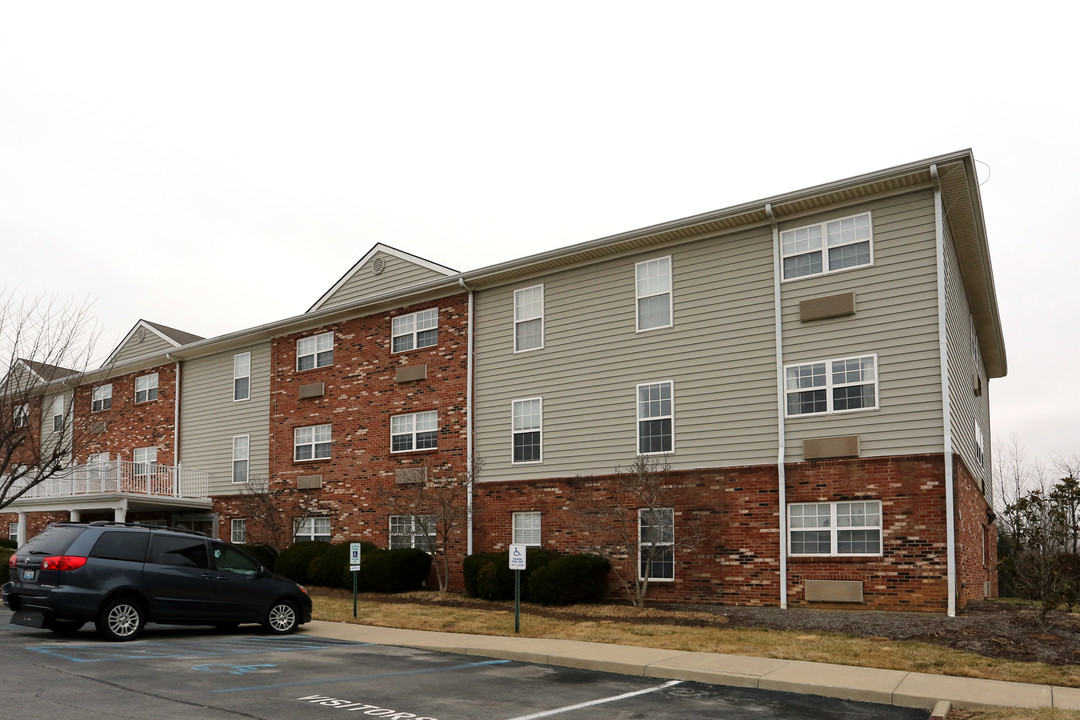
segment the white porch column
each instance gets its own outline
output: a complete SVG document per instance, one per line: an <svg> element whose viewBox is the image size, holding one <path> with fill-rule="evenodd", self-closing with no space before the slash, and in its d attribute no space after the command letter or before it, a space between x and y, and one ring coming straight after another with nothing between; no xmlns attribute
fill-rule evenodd
<svg viewBox="0 0 1080 720"><path fill-rule="evenodd" d="M18 518L17 523L17 545L20 547L27 542L27 513L21 511L17 513Z"/></svg>
<svg viewBox="0 0 1080 720"><path fill-rule="evenodd" d="M114 508L114 522L125 522L126 518L127 505L127 501L123 500L118 506Z"/></svg>
<svg viewBox="0 0 1080 720"><path fill-rule="evenodd" d="M81 511L77 509L73 509L69 511L70 515L70 522L79 522L81 518Z"/></svg>

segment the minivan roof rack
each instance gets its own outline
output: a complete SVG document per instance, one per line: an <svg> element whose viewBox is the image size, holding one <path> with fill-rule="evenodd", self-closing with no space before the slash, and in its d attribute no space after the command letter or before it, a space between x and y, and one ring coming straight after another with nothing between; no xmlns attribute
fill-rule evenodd
<svg viewBox="0 0 1080 720"><path fill-rule="evenodd" d="M202 537L211 537L207 534L202 532L184 528L147 524L135 522L105 521L94 521L87 523L90 526L100 527L104 526L142 528L153 530L163 530L194 535Z"/></svg>

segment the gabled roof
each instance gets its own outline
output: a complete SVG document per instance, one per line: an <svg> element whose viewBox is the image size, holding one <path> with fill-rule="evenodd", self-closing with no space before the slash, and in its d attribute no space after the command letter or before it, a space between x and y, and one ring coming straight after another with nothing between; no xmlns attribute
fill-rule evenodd
<svg viewBox="0 0 1080 720"><path fill-rule="evenodd" d="M37 361L19 358L17 362L22 364L41 381L46 383L61 379L69 376L78 374L78 371L72 369Z"/></svg>
<svg viewBox="0 0 1080 720"><path fill-rule="evenodd" d="M318 310L330 300L336 292L349 282L354 276L380 253L396 257L406 262L448 277L459 274L455 270L381 243L377 243L353 266L314 304L308 309L309 313Z"/></svg>
<svg viewBox="0 0 1080 720"><path fill-rule="evenodd" d="M140 334L148 332L162 339L172 347L178 347L205 339L200 336L182 331L156 323L140 319L106 359L103 363L103 367L111 365L118 355L131 340Z"/></svg>
<svg viewBox="0 0 1080 720"><path fill-rule="evenodd" d="M156 323L150 321L142 320L147 326L157 330L160 334L173 340L179 345L186 344L204 339L203 337Z"/></svg>

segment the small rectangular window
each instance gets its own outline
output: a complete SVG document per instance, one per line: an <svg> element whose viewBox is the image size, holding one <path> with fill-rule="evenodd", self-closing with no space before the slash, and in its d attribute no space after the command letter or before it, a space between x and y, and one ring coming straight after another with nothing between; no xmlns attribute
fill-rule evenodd
<svg viewBox="0 0 1080 720"><path fill-rule="evenodd" d="M332 431L332 424L324 424L315 426L300 427L294 429L294 461L300 461L327 459L331 457Z"/></svg>
<svg viewBox="0 0 1080 720"><path fill-rule="evenodd" d="M246 519L242 518L231 520L230 537L230 541L235 544L244 544L246 541Z"/></svg>
<svg viewBox="0 0 1080 720"><path fill-rule="evenodd" d="M649 509L645 508L638 511L639 519L639 579L662 580L674 580L674 508L659 508Z"/></svg>
<svg viewBox="0 0 1080 720"><path fill-rule="evenodd" d="M882 555L882 534L881 501L868 501L789 504L789 550L792 555Z"/></svg>
<svg viewBox="0 0 1080 720"><path fill-rule="evenodd" d="M54 398L52 406L52 416L53 418L52 429L54 433L62 432L64 427L64 401L63 396L58 396Z"/></svg>
<svg viewBox="0 0 1080 720"><path fill-rule="evenodd" d="M438 418L437 411L428 411L404 415L391 416L391 452L402 452L433 449L437 449L438 429Z"/></svg>
<svg viewBox="0 0 1080 720"><path fill-rule="evenodd" d="M974 438L976 457L976 461L981 468L985 465L984 442L983 430L977 417L974 424Z"/></svg>
<svg viewBox="0 0 1080 720"><path fill-rule="evenodd" d="M329 517L305 517L295 520L295 526L294 541L329 541L331 538L331 523Z"/></svg>
<svg viewBox="0 0 1080 720"><path fill-rule="evenodd" d="M513 401L512 406L512 463L537 463L542 461L542 398L537 398Z"/></svg>
<svg viewBox="0 0 1080 720"><path fill-rule="evenodd" d="M787 280L824 274L860 266L872 264L872 233L870 212L862 214L784 231L780 235L783 272L783 279Z"/></svg>
<svg viewBox="0 0 1080 720"><path fill-rule="evenodd" d="M234 355L233 382L233 397L234 401L248 400L250 396L251 352L245 352Z"/></svg>
<svg viewBox="0 0 1080 720"><path fill-rule="evenodd" d="M235 483L244 483L248 481L249 435L233 436L232 443L233 450L232 453L232 481Z"/></svg>
<svg viewBox="0 0 1080 720"><path fill-rule="evenodd" d="M859 410L876 409L878 393L877 386L876 355L864 356L785 366L786 413L789 417L798 415L821 414Z"/></svg>
<svg viewBox="0 0 1080 720"><path fill-rule="evenodd" d="M436 529L434 516L425 515L419 516L411 515L390 515L389 544L389 549L406 548L414 548L423 550L429 553L434 553L436 542Z"/></svg>
<svg viewBox="0 0 1080 720"><path fill-rule="evenodd" d="M112 391L112 384L105 384L93 388L92 395L91 412L100 412L111 409Z"/></svg>
<svg viewBox="0 0 1080 720"><path fill-rule="evenodd" d="M316 335L298 339L296 344L297 364L298 371L331 366L333 362L334 332L330 331Z"/></svg>
<svg viewBox="0 0 1080 720"><path fill-rule="evenodd" d="M400 352L434 346L438 344L438 308L432 308L427 310L396 317L392 321L392 352Z"/></svg>
<svg viewBox="0 0 1080 720"><path fill-rule="evenodd" d="M637 406L638 454L670 453L674 451L674 437L673 424L674 416L673 393L673 381L637 385Z"/></svg>
<svg viewBox="0 0 1080 720"><path fill-rule="evenodd" d="M158 373L152 373L135 378L135 402L138 403L153 401L158 398Z"/></svg>
<svg viewBox="0 0 1080 720"><path fill-rule="evenodd" d="M520 352L542 348L544 341L544 285L537 285L527 288L519 289L514 292L514 344L515 352Z"/></svg>
<svg viewBox="0 0 1080 720"><path fill-rule="evenodd" d="M9 522L8 527L9 531L8 536L9 541L18 542L18 522Z"/></svg>
<svg viewBox="0 0 1080 720"><path fill-rule="evenodd" d="M29 404L22 404L15 406L13 413L14 424L16 428L27 427L29 420Z"/></svg>
<svg viewBox="0 0 1080 720"><path fill-rule="evenodd" d="M637 263L635 267L636 277L636 297L637 331L672 326L672 294L671 257L664 257Z"/></svg>
<svg viewBox="0 0 1080 720"><path fill-rule="evenodd" d="M530 546L541 546L541 512L514 512L512 516L512 543Z"/></svg>

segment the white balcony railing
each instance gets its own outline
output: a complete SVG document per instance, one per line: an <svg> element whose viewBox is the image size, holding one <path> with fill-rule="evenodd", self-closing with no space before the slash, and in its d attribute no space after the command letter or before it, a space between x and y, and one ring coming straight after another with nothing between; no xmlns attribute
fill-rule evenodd
<svg viewBox="0 0 1080 720"><path fill-rule="evenodd" d="M29 489L20 499L42 499L112 493L125 493L165 497L204 498L208 496L209 475L205 472L185 469L181 466L167 466L150 463L137 463L129 461L112 460L107 462L88 465L73 466Z"/></svg>

